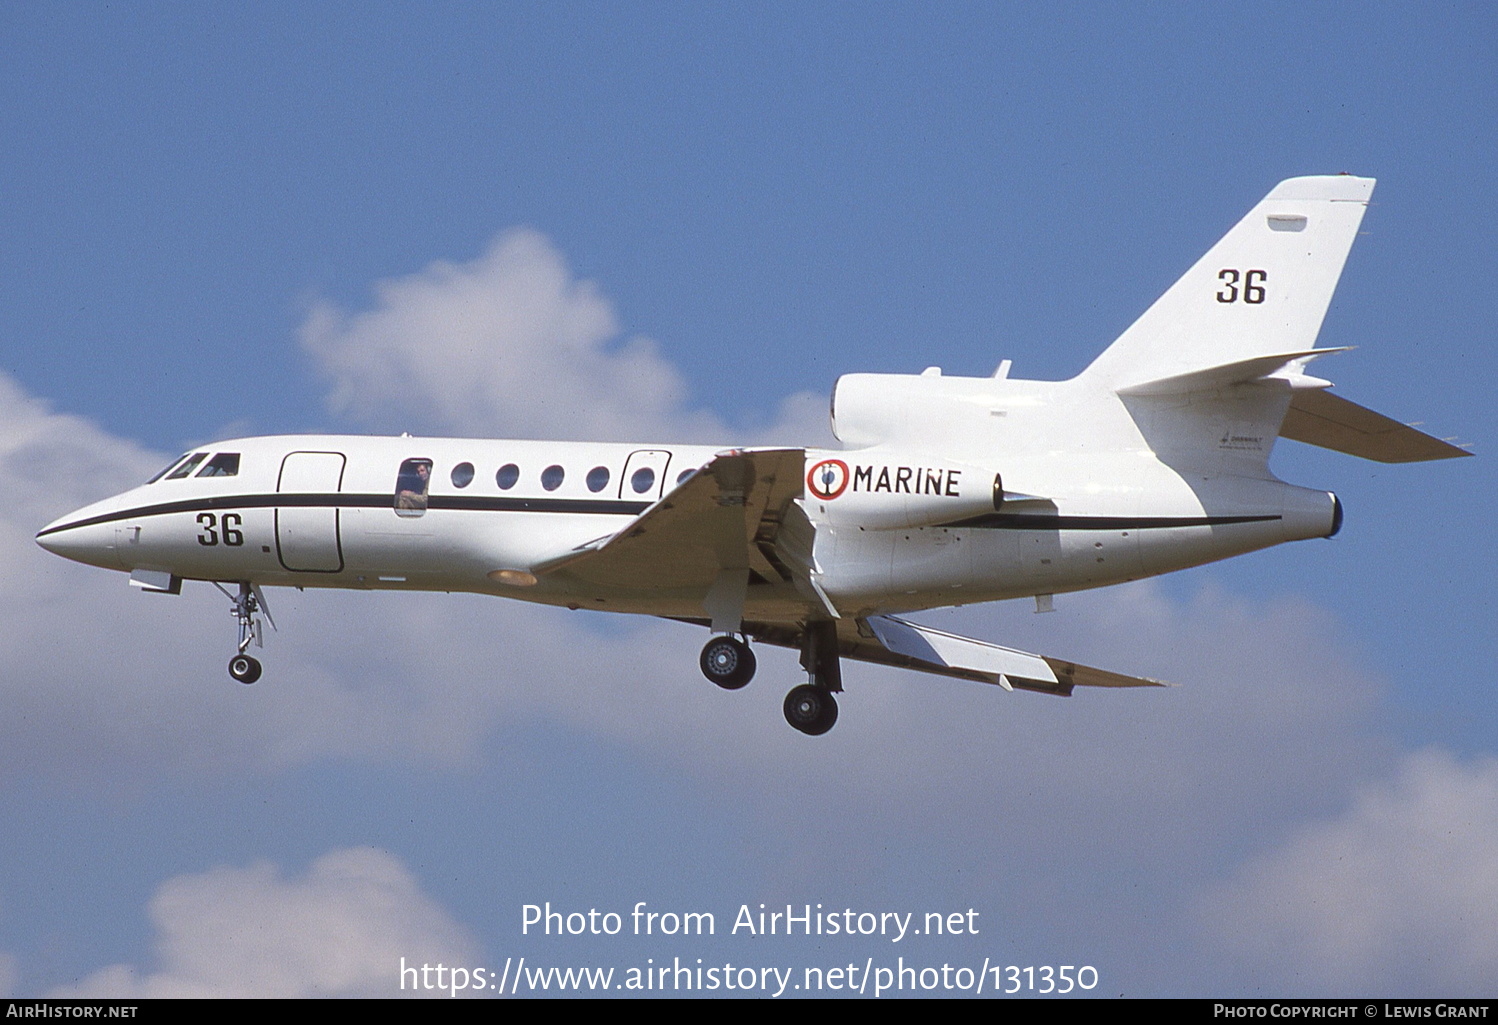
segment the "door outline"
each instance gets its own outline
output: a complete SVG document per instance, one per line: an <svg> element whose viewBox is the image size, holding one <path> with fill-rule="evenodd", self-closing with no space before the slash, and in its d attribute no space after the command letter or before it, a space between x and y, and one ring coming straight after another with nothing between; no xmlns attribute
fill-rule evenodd
<svg viewBox="0 0 1498 1025"><path fill-rule="evenodd" d="M277 485L277 494L304 495L314 498L330 495L334 496L329 504L311 502L275 507L275 530L278 562L287 570L293 572L339 573L345 568L341 545L341 519L337 496L341 491L342 478L346 470L347 458L343 453L328 451L300 451L289 453L283 458ZM292 469L309 471L314 483L331 484L331 491L324 489L285 490L288 466L299 456L329 456L337 458L336 474L332 472L333 464L329 460L325 468L303 462ZM293 565L287 561L287 553L283 544L283 513L286 521L285 528L293 537L301 530L314 538L317 547L291 552L293 560L299 563L311 561L317 565ZM325 549L327 534L322 531L331 524L331 553ZM323 512L332 513L330 518L317 519L317 514ZM318 559L319 555L332 555L327 559ZM336 561L336 565L321 564Z"/></svg>

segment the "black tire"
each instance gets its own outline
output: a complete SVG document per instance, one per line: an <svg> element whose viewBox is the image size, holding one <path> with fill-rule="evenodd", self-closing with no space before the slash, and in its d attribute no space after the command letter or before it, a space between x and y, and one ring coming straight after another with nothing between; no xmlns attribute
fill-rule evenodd
<svg viewBox="0 0 1498 1025"><path fill-rule="evenodd" d="M725 635L711 638L703 648L699 660L699 665L704 676L710 681L726 690L737 690L748 684L756 672L756 658L748 645L739 639Z"/></svg>
<svg viewBox="0 0 1498 1025"><path fill-rule="evenodd" d="M259 661L252 656L241 654L231 659L228 670L232 678L246 685L255 683L262 675L262 667Z"/></svg>
<svg viewBox="0 0 1498 1025"><path fill-rule="evenodd" d="M836 723L838 716L838 707L834 697L828 690L808 684L793 688L787 695L783 708L786 720L794 728L810 736L819 736L828 732Z"/></svg>

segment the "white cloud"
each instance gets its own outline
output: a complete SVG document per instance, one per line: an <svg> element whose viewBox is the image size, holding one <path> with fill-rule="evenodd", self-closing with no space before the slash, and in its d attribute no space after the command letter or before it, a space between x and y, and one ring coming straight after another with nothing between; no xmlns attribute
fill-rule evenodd
<svg viewBox="0 0 1498 1025"><path fill-rule="evenodd" d="M400 995L400 962L483 968L475 943L448 913L422 892L415 879L394 856L371 849L343 849L324 854L300 877L289 878L268 862L241 868L224 867L168 880L160 886L148 904L158 965L150 970L126 964L112 965L50 995L61 998L280 997L350 996L363 997Z"/></svg>
<svg viewBox="0 0 1498 1025"><path fill-rule="evenodd" d="M648 337L622 339L613 306L592 282L574 279L562 254L540 232L514 228L497 236L483 255L463 264L437 260L418 273L376 283L374 308L350 313L324 301L315 304L300 329L302 344L332 384L331 409L378 429L450 432L461 435L667 442L831 444L824 398L801 392L786 399L773 426L738 435L709 410L687 408L688 386L677 369Z"/></svg>
<svg viewBox="0 0 1498 1025"><path fill-rule="evenodd" d="M725 438L724 426L710 413L684 411L685 381L652 341L639 337L616 343L619 328L612 306L591 282L575 280L558 250L536 231L517 229L499 235L484 254L467 263L435 262L419 273L377 283L375 309L350 314L324 302L315 306L301 329L302 342L333 382L332 409L385 428L428 427L465 434L605 439L621 436L663 440Z"/></svg>
<svg viewBox="0 0 1498 1025"><path fill-rule="evenodd" d="M1204 916L1226 945L1242 953L1276 980L1289 976L1327 992L1425 993L1432 996L1489 995L1498 972L1498 761L1488 756L1465 764L1437 749L1406 755L1392 779L1362 789L1342 816L1305 828L1279 846L1249 862L1204 902ZM1264 988L1280 990L1283 984L1270 981Z"/></svg>

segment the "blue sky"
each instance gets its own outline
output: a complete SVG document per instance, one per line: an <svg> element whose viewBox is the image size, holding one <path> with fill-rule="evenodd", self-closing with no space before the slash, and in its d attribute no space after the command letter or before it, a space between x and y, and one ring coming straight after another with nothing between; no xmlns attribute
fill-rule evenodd
<svg viewBox="0 0 1498 1025"><path fill-rule="evenodd" d="M399 956L498 968L507 956L620 966L675 954L806 965L826 956L1096 964L1107 994L1488 993L1498 965L1498 695L1494 691L1492 399L1498 16L1488 5L692 5L3 5L0 53L0 459L21 493L3 517L0 640L0 991L388 993ZM771 652L743 694L720 695L696 673L699 634L674 624L593 619L473 597L277 593L266 679L248 690L223 677L232 628L211 588L165 599L128 593L122 577L61 563L29 540L54 515L137 482L182 448L213 437L320 430L659 439L825 439L825 397L839 374L856 371L986 373L1010 357L1016 377L1063 378L1076 373L1280 178L1346 171L1380 179L1320 342L1359 347L1317 365L1352 400L1473 444L1479 459L1392 468L1284 443L1273 465L1290 482L1337 490L1349 511L1342 535L1059 603L1049 617L1016 603L931 617L975 636L1185 683L1165 694L1086 694L1067 702L852 666L841 724L820 744L790 732L777 709L795 659ZM518 934L521 904L547 901L577 909L657 905L731 913L759 901L905 911L980 909L992 932L907 951L885 943L541 941ZM587 320L582 358L561 364L545 327L467 347L435 329L403 351L425 376L397 408L348 373L369 322L420 282L494 282L555 290L552 309Z"/></svg>

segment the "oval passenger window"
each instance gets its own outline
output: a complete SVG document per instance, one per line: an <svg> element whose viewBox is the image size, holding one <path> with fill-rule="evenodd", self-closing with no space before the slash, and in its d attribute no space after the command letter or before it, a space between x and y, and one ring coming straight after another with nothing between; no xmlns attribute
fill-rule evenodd
<svg viewBox="0 0 1498 1025"><path fill-rule="evenodd" d="M511 463L503 466L496 472L496 484L502 490L507 490L513 487L519 479L520 471L516 464Z"/></svg>
<svg viewBox="0 0 1498 1025"><path fill-rule="evenodd" d="M647 466L635 471L631 478L631 486L636 493L642 494L646 492L653 486L655 479L655 471Z"/></svg>
<svg viewBox="0 0 1498 1025"><path fill-rule="evenodd" d="M543 470L541 477L541 482L544 489L548 491L555 491L564 481L565 472L560 465L552 465Z"/></svg>
<svg viewBox="0 0 1498 1025"><path fill-rule="evenodd" d="M600 492L608 485L611 474L607 467L599 466L590 470L586 478L587 486L591 492Z"/></svg>
<svg viewBox="0 0 1498 1025"><path fill-rule="evenodd" d="M473 481L475 474L475 469L472 463L464 462L454 467L451 473L451 481L456 488L465 488Z"/></svg>

